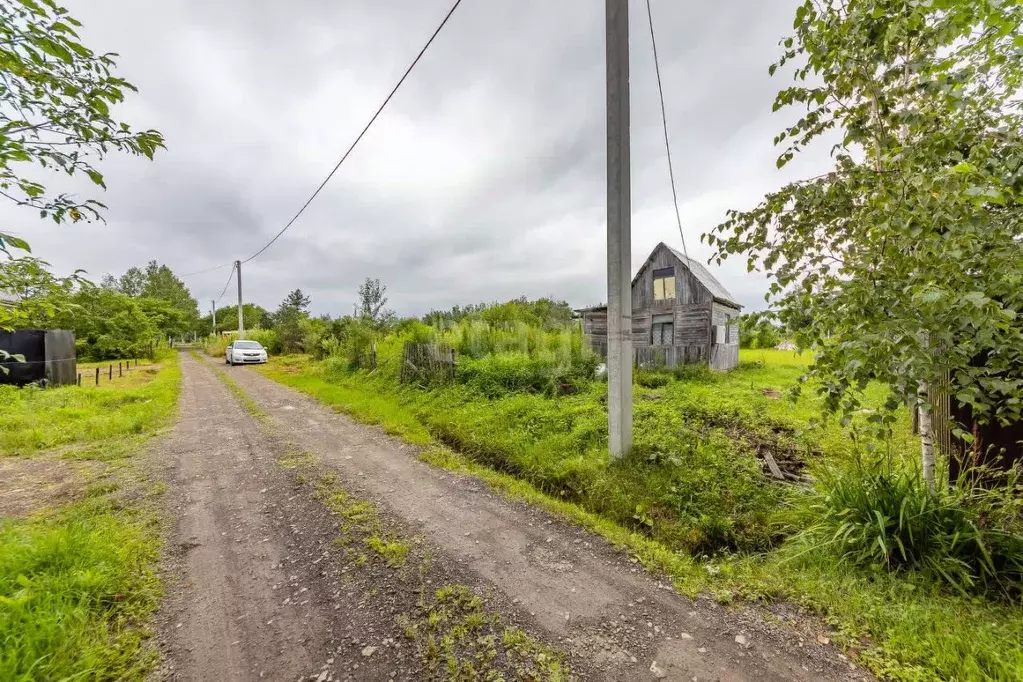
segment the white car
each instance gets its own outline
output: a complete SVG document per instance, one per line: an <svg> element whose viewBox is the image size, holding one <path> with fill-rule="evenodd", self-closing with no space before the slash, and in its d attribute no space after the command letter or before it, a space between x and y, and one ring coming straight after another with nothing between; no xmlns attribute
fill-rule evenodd
<svg viewBox="0 0 1023 682"><path fill-rule="evenodd" d="M257 341L241 340L237 340L229 344L225 352L225 362L230 365L241 364L265 364L268 358L267 351Z"/></svg>

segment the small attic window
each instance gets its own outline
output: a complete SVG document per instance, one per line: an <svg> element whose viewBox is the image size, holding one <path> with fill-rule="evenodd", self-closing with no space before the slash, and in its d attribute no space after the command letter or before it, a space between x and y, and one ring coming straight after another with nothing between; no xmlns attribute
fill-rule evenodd
<svg viewBox="0 0 1023 682"><path fill-rule="evenodd" d="M655 301L672 300L676 299L675 274L674 267L653 270L653 295Z"/></svg>

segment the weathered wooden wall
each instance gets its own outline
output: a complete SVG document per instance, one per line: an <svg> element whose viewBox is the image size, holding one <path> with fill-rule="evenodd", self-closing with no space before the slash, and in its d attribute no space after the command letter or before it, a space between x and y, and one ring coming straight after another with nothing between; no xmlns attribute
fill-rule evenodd
<svg viewBox="0 0 1023 682"><path fill-rule="evenodd" d="M632 285L632 339L637 364L663 361L672 367L679 362L708 362L717 369L730 369L738 364L738 319L740 309L715 301L712 293L668 247L660 245L637 274ZM595 351L606 354L607 336L607 314L605 309L583 312L583 331ZM653 297L653 271L669 267L674 268L676 288L674 299L655 301ZM669 346L651 346L651 327L654 316L673 314L673 344ZM728 326L732 327L728 345L715 352L711 328L715 325Z"/></svg>
<svg viewBox="0 0 1023 682"><path fill-rule="evenodd" d="M583 333L587 338L598 339L602 339L606 344L607 334L607 312L605 308L604 310L588 311L583 313Z"/></svg>
<svg viewBox="0 0 1023 682"><path fill-rule="evenodd" d="M721 325L723 326L732 325L736 336L738 331L738 319L741 314L740 309L725 304L719 301L714 301L713 306L713 325Z"/></svg>
<svg viewBox="0 0 1023 682"><path fill-rule="evenodd" d="M677 305L700 304L710 304L713 300L712 294L668 248L661 246L655 250L651 258L641 268L633 282L632 291L632 301L634 316L636 311L648 311L652 314L657 314L671 312ZM653 270L670 267L675 268L676 296L675 300L653 301Z"/></svg>
<svg viewBox="0 0 1023 682"><path fill-rule="evenodd" d="M688 346L650 346L643 348L634 348L634 367L652 369L656 368L673 369L680 364L697 364L707 361L707 349L705 345L696 344Z"/></svg>
<svg viewBox="0 0 1023 682"><path fill-rule="evenodd" d="M710 333L710 326L712 303L700 303L696 304L681 304L674 309L674 344L681 346L701 345L705 347L709 345L711 340Z"/></svg>
<svg viewBox="0 0 1023 682"><path fill-rule="evenodd" d="M730 344L712 344L710 350L709 365L713 370L726 371L738 366L739 350L738 343Z"/></svg>

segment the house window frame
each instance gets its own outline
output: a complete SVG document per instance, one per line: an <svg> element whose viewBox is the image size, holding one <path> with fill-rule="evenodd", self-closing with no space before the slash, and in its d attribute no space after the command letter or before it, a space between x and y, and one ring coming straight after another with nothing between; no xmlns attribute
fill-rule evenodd
<svg viewBox="0 0 1023 682"><path fill-rule="evenodd" d="M653 270L652 275L653 300L656 302L667 301L674 301L677 297L677 287L675 271L675 267L668 267Z"/></svg>
<svg viewBox="0 0 1023 682"><path fill-rule="evenodd" d="M674 315L655 315L651 317L650 340L651 346L670 346L674 345ZM666 326L668 328L669 336L669 343L663 343L665 330Z"/></svg>

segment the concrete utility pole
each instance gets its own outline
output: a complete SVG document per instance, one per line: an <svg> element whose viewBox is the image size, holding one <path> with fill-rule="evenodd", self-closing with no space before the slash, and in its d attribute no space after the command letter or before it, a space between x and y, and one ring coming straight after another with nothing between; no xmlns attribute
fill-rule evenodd
<svg viewBox="0 0 1023 682"><path fill-rule="evenodd" d="M212 332L215 337L217 333L216 314L216 300L211 300L212 312Z"/></svg>
<svg viewBox="0 0 1023 682"><path fill-rule="evenodd" d="M628 0L605 0L606 20L606 103L607 125L607 255L608 303L607 317L608 335L608 401L609 449L612 458L622 457L630 451L633 443L632 364L631 237L629 48Z"/></svg>
<svg viewBox="0 0 1023 682"><path fill-rule="evenodd" d="M238 339L244 339L244 333L243 309L242 288L242 281L241 262L236 260L235 264L237 279L238 303L237 302L238 310Z"/></svg>

